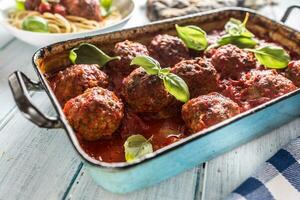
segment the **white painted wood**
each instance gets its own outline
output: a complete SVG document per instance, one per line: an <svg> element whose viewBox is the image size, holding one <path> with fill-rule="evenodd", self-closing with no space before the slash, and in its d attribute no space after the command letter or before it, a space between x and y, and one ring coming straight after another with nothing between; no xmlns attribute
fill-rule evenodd
<svg viewBox="0 0 300 200"><path fill-rule="evenodd" d="M73 185L71 190L66 199L75 200L92 200L96 199L111 200L123 200L127 199L134 200L151 200L155 199L174 200L190 200L194 199L194 193L195 189L198 185L196 181L197 173L201 175L202 168L195 168L163 182L155 186L142 190L128 194L119 195L108 192L103 189L95 184L85 168L83 168ZM127 181L130 182L130 180Z"/></svg>
<svg viewBox="0 0 300 200"><path fill-rule="evenodd" d="M204 197L201 199L217 200L221 199L225 197L255 171L260 165L274 154L283 146L296 137L300 136L300 119L296 119L288 124L270 133L252 141L234 150L208 162L207 166L205 187L204 192Z"/></svg>
<svg viewBox="0 0 300 200"><path fill-rule="evenodd" d="M11 95L11 92L8 86L8 76L17 69L24 72L25 74L34 79L37 79L34 71L32 67L31 60L33 54L36 50L36 48L28 45L18 40L13 40L10 44L0 51L0 121L14 108L15 104Z"/></svg>
<svg viewBox="0 0 300 200"><path fill-rule="evenodd" d="M0 199L10 200L11 199L58 199L62 198L78 168L80 161L77 155L73 149L66 134L63 130L50 130L42 129L34 125L23 117L19 112L14 112L12 117L4 124L0 128ZM49 112L51 104L47 101L47 97L42 93L35 93L34 99L38 106L43 110Z"/></svg>
<svg viewBox="0 0 300 200"><path fill-rule="evenodd" d="M7 32L4 28L0 26L0 49L4 48L8 43L9 42L13 39L13 36Z"/></svg>

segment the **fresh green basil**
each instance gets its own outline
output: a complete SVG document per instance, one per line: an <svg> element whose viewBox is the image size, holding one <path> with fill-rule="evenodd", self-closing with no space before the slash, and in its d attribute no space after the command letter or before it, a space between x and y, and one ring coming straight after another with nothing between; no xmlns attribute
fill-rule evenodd
<svg viewBox="0 0 300 200"><path fill-rule="evenodd" d="M16 9L22 11L20 10L25 10L25 0L16 0Z"/></svg>
<svg viewBox="0 0 300 200"><path fill-rule="evenodd" d="M291 59L289 55L283 48L275 46L267 46L263 47L255 49L245 49L252 52L256 55L255 56L259 63L267 67L267 68L276 69L281 69L286 68L290 60Z"/></svg>
<svg viewBox="0 0 300 200"><path fill-rule="evenodd" d="M225 25L225 30L229 35L236 36L242 36L252 38L254 37L254 34L249 31L246 27L246 24L249 18L249 13L246 13L246 15L244 20L242 23L240 20L233 18L230 19Z"/></svg>
<svg viewBox="0 0 300 200"><path fill-rule="evenodd" d="M35 32L45 32L43 33L49 32L48 26L48 22L44 19L42 17L34 16L28 16L30 17L26 17L22 23L22 29L25 30Z"/></svg>
<svg viewBox="0 0 300 200"><path fill-rule="evenodd" d="M190 99L190 95L188 87L184 80L178 76L172 73L169 73L163 77L163 82L166 90L171 94L178 100L182 102L186 102Z"/></svg>
<svg viewBox="0 0 300 200"><path fill-rule="evenodd" d="M138 65L142 67L145 70L147 74L152 75L156 75L161 79L162 79L166 90L178 100L183 102L187 102L190 98L190 95L188 87L184 80L182 79L178 76L170 72L169 68L164 68L162 69L158 61L148 56L137 56L132 60L131 65Z"/></svg>
<svg viewBox="0 0 300 200"><path fill-rule="evenodd" d="M106 17L110 15L112 11L112 0L100 0L100 5L101 5L100 7L101 11L101 15L104 17Z"/></svg>
<svg viewBox="0 0 300 200"><path fill-rule="evenodd" d="M246 27L246 24L249 18L249 13L246 13L245 19L244 19L242 23L239 19L231 18L225 25L225 30L227 34L223 35L221 38L219 38L217 42L218 46L224 46L222 45L232 44L237 46L240 48L253 48L258 44L257 40L254 39L254 34L249 31Z"/></svg>
<svg viewBox="0 0 300 200"><path fill-rule="evenodd" d="M108 12L110 9L112 5L112 0L101 0L100 3L103 8Z"/></svg>
<svg viewBox="0 0 300 200"><path fill-rule="evenodd" d="M227 45L228 44L232 44L238 46L240 48L254 48L258 43L254 38L244 37L246 36L232 35L227 34L223 36L217 41L217 42L219 46Z"/></svg>
<svg viewBox="0 0 300 200"><path fill-rule="evenodd" d="M91 44L87 43L81 43L79 46L71 50L69 54L69 58L73 64L97 64L101 67L103 67L109 62L113 60L117 60L121 58L117 57L111 57L106 54L101 50L97 47Z"/></svg>
<svg viewBox="0 0 300 200"><path fill-rule="evenodd" d="M200 28L196 26L180 26L176 24L175 26L178 35L187 47L194 50L200 51L205 49L208 45L208 41L206 37L206 32L204 31Z"/></svg>
<svg viewBox="0 0 300 200"><path fill-rule="evenodd" d="M124 144L125 154L125 158L127 162L131 162L148 154L153 152L153 148L152 145L149 140L148 140L143 136L139 134L135 135L131 135L130 137L128 137Z"/></svg>
<svg viewBox="0 0 300 200"><path fill-rule="evenodd" d="M159 71L160 75L166 75L170 73L170 69L168 68L164 68Z"/></svg>
<svg viewBox="0 0 300 200"><path fill-rule="evenodd" d="M132 60L131 65L138 65L143 67L143 68L148 74L153 75L157 75L161 69L159 62L152 58L153 57L147 56L137 56Z"/></svg>

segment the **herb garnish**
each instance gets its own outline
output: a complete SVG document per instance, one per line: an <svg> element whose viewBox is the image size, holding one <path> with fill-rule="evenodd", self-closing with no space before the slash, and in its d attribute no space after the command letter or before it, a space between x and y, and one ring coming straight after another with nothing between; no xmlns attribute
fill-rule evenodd
<svg viewBox="0 0 300 200"><path fill-rule="evenodd" d="M188 87L184 80L175 74L171 73L169 69L168 68L164 68L162 69L158 61L148 56L137 56L132 60L131 65L138 65L142 67L149 75L156 75L161 79L162 79L166 90L178 100L182 102L186 102L190 99L190 95Z"/></svg>
<svg viewBox="0 0 300 200"><path fill-rule="evenodd" d="M246 50L253 52L255 56L259 63L267 67L267 68L276 69L281 69L286 68L290 60L290 56L289 55L283 48L275 46L265 46L260 48L254 49L246 49Z"/></svg>
<svg viewBox="0 0 300 200"><path fill-rule="evenodd" d="M223 35L217 42L218 46L221 46L229 44L233 44L239 47L240 48L251 48L255 47L258 43L254 38L254 34L249 31L246 27L249 17L249 13L246 13L245 19L244 19L242 23L240 20L232 18L225 24L225 30L227 34Z"/></svg>
<svg viewBox="0 0 300 200"><path fill-rule="evenodd" d="M204 31L200 28L196 26L191 25L189 26L180 26L176 24L175 27L178 35L186 46L191 49L199 51L206 49L206 48L208 45L208 41L206 37L206 32Z"/></svg>
<svg viewBox="0 0 300 200"><path fill-rule="evenodd" d="M113 0L100 0L100 5L101 5L100 9L101 7L101 12L102 16L106 17L107 16L111 13L112 1Z"/></svg>
<svg viewBox="0 0 300 200"><path fill-rule="evenodd" d="M246 15L242 23L240 20L233 18L230 19L225 25L225 31L229 34L233 36L243 36L251 38L255 37L254 36L254 34L249 31L246 27L246 25L248 21L249 17L249 13L246 13Z"/></svg>
<svg viewBox="0 0 300 200"><path fill-rule="evenodd" d="M150 144L150 140L153 138L149 138L148 140L143 136L139 134L135 135L131 135L130 137L128 137L124 144L125 154L125 158L127 162L131 162L148 154L153 152L153 148L151 142Z"/></svg>
<svg viewBox="0 0 300 200"><path fill-rule="evenodd" d="M22 23L22 29L25 30L35 32L40 32L45 33L49 32L48 23L46 20L41 17L37 16L29 16L25 18Z"/></svg>
<svg viewBox="0 0 300 200"><path fill-rule="evenodd" d="M111 57L104 53L104 52L94 45L87 43L82 43L77 47L72 49L69 54L69 58L73 64L97 64L101 67L103 67L109 62L113 60L117 60L121 58L117 57Z"/></svg>

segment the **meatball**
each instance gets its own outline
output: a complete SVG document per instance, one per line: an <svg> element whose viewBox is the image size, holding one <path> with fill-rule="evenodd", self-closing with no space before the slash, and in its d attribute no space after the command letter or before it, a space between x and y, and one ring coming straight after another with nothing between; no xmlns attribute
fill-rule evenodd
<svg viewBox="0 0 300 200"><path fill-rule="evenodd" d="M137 42L133 42L128 40L125 40L125 41L117 43L115 46L113 51L115 55L120 56L120 60L113 61L109 63L109 66L115 71L120 72L123 74L127 75L131 72L136 68L139 66L130 66L131 60L137 56L148 55L150 54L145 46Z"/></svg>
<svg viewBox="0 0 300 200"><path fill-rule="evenodd" d="M68 14L81 17L88 19L97 21L101 21L102 19L100 7L99 2L99 0L62 0L61 2L65 7L67 11Z"/></svg>
<svg viewBox="0 0 300 200"><path fill-rule="evenodd" d="M229 78L236 79L240 78L240 77L243 71L244 72L248 71L251 69L256 67L256 61L252 53L251 52L247 52L233 45L229 44L229 45L222 46L215 50L212 56L212 63L222 78Z"/></svg>
<svg viewBox="0 0 300 200"><path fill-rule="evenodd" d="M294 84L298 87L300 87L300 60L296 61L292 61L289 63L287 68L286 68L284 73L287 78L293 81Z"/></svg>
<svg viewBox="0 0 300 200"><path fill-rule="evenodd" d="M100 70L98 65L93 65L80 64L78 65L73 65L59 72L50 80L50 84L60 104L64 106L65 102L74 97L81 94L88 88L97 87L95 86L108 87L108 77L105 73Z"/></svg>
<svg viewBox="0 0 300 200"><path fill-rule="evenodd" d="M251 71L243 75L240 81L240 86L234 89L233 96L232 98L235 100L247 110L248 109L256 106L287 93L288 93L298 88L292 83L292 81L279 74L273 70L251 70Z"/></svg>
<svg viewBox="0 0 300 200"><path fill-rule="evenodd" d="M228 98L223 96L218 93L214 92L207 95L203 95L196 98L190 100L182 106L182 117L185 123L189 130L193 133L197 132L209 127L222 121L232 117L240 113L240 109L237 103Z"/></svg>
<svg viewBox="0 0 300 200"><path fill-rule="evenodd" d="M137 68L128 76L123 80L122 96L123 96L126 102L134 111L139 113L148 112L158 112L171 103L175 98L167 92L164 87L162 80L158 77L154 75L149 75L145 72L143 68Z"/></svg>
<svg viewBox="0 0 300 200"><path fill-rule="evenodd" d="M124 107L122 101L112 92L106 89L100 87L88 88L83 94L69 100L65 105L63 110L70 124L76 132L82 136L85 140L92 141L111 136L115 132L119 126L124 115Z"/></svg>
<svg viewBox="0 0 300 200"><path fill-rule="evenodd" d="M25 0L25 6L26 10L36 10L41 3L41 0Z"/></svg>
<svg viewBox="0 0 300 200"><path fill-rule="evenodd" d="M184 60L176 64L171 70L171 72L177 75L183 79L187 84L189 88L191 98L198 97L196 96L207 94L211 92L219 90L218 89L218 83L217 72L216 70L207 59L200 58L196 58L192 60Z"/></svg>
<svg viewBox="0 0 300 200"><path fill-rule="evenodd" d="M182 60L187 59L189 58L189 54L188 50L181 40L179 38L169 35L165 34L163 35L158 35L152 39L148 49L149 49L150 55L154 58L158 60L162 67L173 67L174 65Z"/></svg>

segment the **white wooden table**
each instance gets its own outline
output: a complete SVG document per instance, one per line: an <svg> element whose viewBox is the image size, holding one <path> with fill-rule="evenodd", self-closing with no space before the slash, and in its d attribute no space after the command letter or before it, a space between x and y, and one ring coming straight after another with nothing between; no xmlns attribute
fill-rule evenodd
<svg viewBox="0 0 300 200"><path fill-rule="evenodd" d="M210 161L182 174L161 183L153 187L125 195L118 195L110 193L95 185L81 161L72 148L66 134L63 130L48 130L39 128L23 118L17 109L12 98L7 82L8 75L17 69L36 79L31 63L31 56L37 48L19 41L0 27L0 196L0 200L15 199L130 199L177 199L181 200L204 199L215 200L223 198L253 173L255 169L285 144L300 135L300 119L295 120L284 126ZM291 1L281 1L279 6L264 8L261 12L278 21L289 4L300 4L297 0ZM128 23L127 28L146 23L144 1L137 0L138 6L135 15ZM45 111L51 113L52 109L45 94L37 92L32 94L33 98L37 105ZM296 20L289 20L289 25L296 27L300 12L295 12L292 17Z"/></svg>

